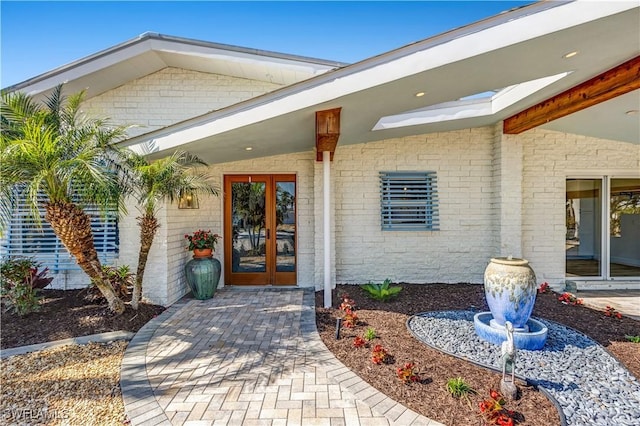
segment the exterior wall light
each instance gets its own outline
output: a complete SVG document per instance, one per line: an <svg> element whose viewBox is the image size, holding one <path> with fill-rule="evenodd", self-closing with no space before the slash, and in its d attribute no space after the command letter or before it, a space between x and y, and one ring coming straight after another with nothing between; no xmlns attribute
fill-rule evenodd
<svg viewBox="0 0 640 426"><path fill-rule="evenodd" d="M179 199L178 208L181 209L199 209L199 205L197 195L190 191L186 191Z"/></svg>

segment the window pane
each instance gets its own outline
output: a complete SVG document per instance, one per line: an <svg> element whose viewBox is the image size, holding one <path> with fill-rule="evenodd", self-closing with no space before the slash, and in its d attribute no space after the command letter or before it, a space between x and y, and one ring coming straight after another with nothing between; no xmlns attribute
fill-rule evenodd
<svg viewBox="0 0 640 426"><path fill-rule="evenodd" d="M44 218L45 214L44 208L40 208L39 213L40 226L30 210L23 193L15 192L12 215L6 233L0 241L0 255L4 256L25 257L31 257L40 262L54 273L63 270L79 269L75 260L67 251ZM119 242L118 237L118 231L117 210L116 206L106 213L101 213L96 206L83 206L86 214L90 216L95 248L101 261L107 263L117 255ZM40 206L46 202L45 195L39 195Z"/></svg>
<svg viewBox="0 0 640 426"><path fill-rule="evenodd" d="M601 276L601 233L602 179L568 179L566 183L566 276L582 276L597 277Z"/></svg>
<svg viewBox="0 0 640 426"><path fill-rule="evenodd" d="M295 236L296 230L295 193L295 182L276 182L276 247L277 251L276 260L276 272L295 272L296 268L295 260L296 256Z"/></svg>
<svg viewBox="0 0 640 426"><path fill-rule="evenodd" d="M610 276L615 277L640 277L640 179L611 179L610 210Z"/></svg>
<svg viewBox="0 0 640 426"><path fill-rule="evenodd" d="M232 183L232 210L233 234L232 272L266 272L265 197L266 184L262 182L254 183Z"/></svg>

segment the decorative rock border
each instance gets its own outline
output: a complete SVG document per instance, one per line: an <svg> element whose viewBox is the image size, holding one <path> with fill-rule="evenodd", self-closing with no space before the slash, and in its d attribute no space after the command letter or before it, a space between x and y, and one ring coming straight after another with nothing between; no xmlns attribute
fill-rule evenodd
<svg viewBox="0 0 640 426"><path fill-rule="evenodd" d="M537 318L549 328L549 335L545 347L538 351L519 350L517 355L516 370L520 377L536 385L558 402L567 425L636 425L640 415L640 382L604 348L589 337L563 325ZM439 311L413 315L407 322L407 327L416 338L433 348L493 370L501 371L500 358L500 347L484 341L475 334L473 323L474 311Z"/></svg>
<svg viewBox="0 0 640 426"><path fill-rule="evenodd" d="M131 340L135 333L124 331L115 331L113 332L109 332L84 336L30 345L0 350L0 359L2 359L17 355L20 355L32 352L73 344L82 345L90 343L106 343L118 340Z"/></svg>

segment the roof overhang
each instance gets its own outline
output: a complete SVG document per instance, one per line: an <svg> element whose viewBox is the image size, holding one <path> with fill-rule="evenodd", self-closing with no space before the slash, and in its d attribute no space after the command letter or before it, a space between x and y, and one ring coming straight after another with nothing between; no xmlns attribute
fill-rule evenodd
<svg viewBox="0 0 640 426"><path fill-rule="evenodd" d="M598 2L576 0L538 2L389 52L348 66L333 62L147 33L137 38L8 88L42 96L63 81L70 93L88 87L88 95L93 96L168 66L281 83L284 87L261 96L130 139L124 143L132 146L153 142L158 157L178 147L192 152L212 163L312 150L316 143L315 112L341 108L340 144L353 144L406 136L492 125L571 88L638 55L640 51L640 7L637 1ZM640 116L624 113L640 108L640 90L634 91L543 125L547 129L636 143L640 142ZM572 58L564 58L565 53L579 51Z"/></svg>
<svg viewBox="0 0 640 426"><path fill-rule="evenodd" d="M129 145L153 141L159 153L179 147L193 152L213 163L270 155L313 150L315 141L315 111L342 107L340 144L352 144L412 135L492 125L522 110L580 83L637 55L640 47L637 30L640 26L640 8L637 2L604 2L573 1L569 2L540 2L461 28L319 76L270 93L130 140ZM506 87L521 93L516 99L480 114L373 130L381 118L433 108L472 95ZM584 111L589 114L591 109L609 109L620 125L613 129L608 126L599 127L593 136L638 143L638 118L623 114L639 104L640 94L637 90ZM542 127L589 135L590 126L577 113ZM568 59L562 58L566 53L577 50L580 54ZM416 92L425 92L425 96L415 97Z"/></svg>
<svg viewBox="0 0 640 426"><path fill-rule="evenodd" d="M286 85L307 79L321 74L329 70L347 65L338 62L216 43L207 42L147 32L133 39L4 89L8 91L22 91L37 98L46 96L56 86L62 83L66 83L66 90L71 93L86 89L88 98L92 97L167 67L174 67L209 73L220 74Z"/></svg>

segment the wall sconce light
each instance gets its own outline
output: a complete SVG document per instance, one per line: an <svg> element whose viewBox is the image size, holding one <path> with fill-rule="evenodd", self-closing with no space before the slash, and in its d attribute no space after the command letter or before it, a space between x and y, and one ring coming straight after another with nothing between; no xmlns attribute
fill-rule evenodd
<svg viewBox="0 0 640 426"><path fill-rule="evenodd" d="M198 209L199 205L197 197L194 193L190 191L186 191L179 199L178 208L181 209Z"/></svg>

